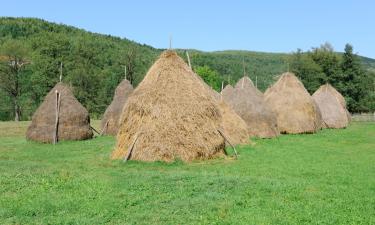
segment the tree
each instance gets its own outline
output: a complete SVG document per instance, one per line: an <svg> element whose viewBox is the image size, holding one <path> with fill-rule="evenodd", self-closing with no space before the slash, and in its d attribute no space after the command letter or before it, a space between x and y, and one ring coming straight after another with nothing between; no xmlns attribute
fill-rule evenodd
<svg viewBox="0 0 375 225"><path fill-rule="evenodd" d="M133 84L135 79L135 72L137 56L137 50L135 47L131 47L125 52L124 57L127 74L127 78L131 84Z"/></svg>
<svg viewBox="0 0 375 225"><path fill-rule="evenodd" d="M28 58L29 50L23 43L21 40L8 40L4 42L0 49L1 56L2 54L2 59L0 65L0 87L12 100L14 108L14 120L19 122L21 114L21 108L19 102L19 98L22 92L22 88L21 81L24 70L26 66L29 62Z"/></svg>
<svg viewBox="0 0 375 225"><path fill-rule="evenodd" d="M291 57L291 61L290 68L291 72L295 73L297 77L301 80L305 87L311 94L318 89L320 85L326 82L327 78L326 74L323 72L321 66L316 63L311 57L308 53L304 53L299 49L298 48L297 52L293 53Z"/></svg>
<svg viewBox="0 0 375 225"><path fill-rule="evenodd" d="M199 66L195 68L195 72L210 86L217 91L220 91L221 85L221 80L217 72L209 67L207 66Z"/></svg>
<svg viewBox="0 0 375 225"><path fill-rule="evenodd" d="M360 63L357 55L353 53L353 48L350 44L346 44L342 62L341 66L343 73L343 80L347 84L343 89L343 94L347 97L349 109L352 111L368 111L369 109L368 105L372 103L367 103L362 100L366 99L371 93L370 92L373 87L370 87L373 85L373 81L369 75L369 72L366 72L362 67Z"/></svg>

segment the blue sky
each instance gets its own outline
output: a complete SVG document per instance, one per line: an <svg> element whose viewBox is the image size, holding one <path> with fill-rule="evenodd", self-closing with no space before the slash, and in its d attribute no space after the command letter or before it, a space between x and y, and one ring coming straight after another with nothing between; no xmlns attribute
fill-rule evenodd
<svg viewBox="0 0 375 225"><path fill-rule="evenodd" d="M367 0L356 0L329 1L317 0L313 1L293 0L276 1L216 0L190 0L180 1L164 0L152 1L141 0L135 1L95 0L77 1L67 0L63 1L31 0L20 0L16 1L1 1L0 16L25 17L36 17L55 22L67 24L95 32L123 37L159 48L167 48L169 44L169 36L173 35L173 48L193 48L207 51L233 49L273 52L291 52L299 48L306 50L319 45L327 41L331 43L337 51L343 51L345 43L353 44L355 52L365 56L375 58L375 1Z"/></svg>

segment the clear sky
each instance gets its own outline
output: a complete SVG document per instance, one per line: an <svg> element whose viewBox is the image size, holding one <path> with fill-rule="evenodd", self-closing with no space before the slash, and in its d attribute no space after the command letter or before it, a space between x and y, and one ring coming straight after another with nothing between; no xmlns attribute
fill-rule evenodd
<svg viewBox="0 0 375 225"><path fill-rule="evenodd" d="M365 56L375 58L375 0L316 0L312 1L304 0L260 0L256 1L246 0L188 0L182 1L174 0L139 0L135 1L95 0L66 0L62 1L44 0L26 0L10 1L2 0L0 6L0 16L25 17L36 17L51 21L70 25L94 32L113 35L123 37L159 48L169 48L169 36L173 35L173 48L193 48L207 51L233 49L273 52L291 52L299 48L306 50L319 45L327 41L333 45L336 51L343 51L345 43L351 43L354 47L355 52Z"/></svg>

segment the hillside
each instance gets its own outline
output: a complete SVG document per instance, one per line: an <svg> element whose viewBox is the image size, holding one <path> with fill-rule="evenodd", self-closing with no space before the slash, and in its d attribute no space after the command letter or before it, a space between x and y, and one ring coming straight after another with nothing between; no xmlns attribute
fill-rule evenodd
<svg viewBox="0 0 375 225"><path fill-rule="evenodd" d="M115 88L124 76L124 65L128 66L128 77L131 76L135 86L140 82L148 69L163 49L157 49L147 45L142 45L126 39L90 32L70 26L48 22L40 19L30 18L0 18L0 46L8 40L18 40L27 46L31 63L27 68L22 79L23 84L27 84L21 95L22 119L29 119L36 108L40 103L45 95L58 81L60 62L63 62L63 81L72 85L77 98L89 111L94 118L99 118L111 100ZM288 69L287 61L289 54L269 53L246 51L227 51L205 52L194 50L189 50L193 67L206 65L217 71L223 81L234 83L244 74L243 67L252 80L257 83L259 89L264 90L274 81L274 77ZM7 120L12 118L13 108L9 98L0 90L0 120ZM367 68L375 70L375 60L370 58L362 57L362 62ZM186 59L185 50L178 50L181 56Z"/></svg>

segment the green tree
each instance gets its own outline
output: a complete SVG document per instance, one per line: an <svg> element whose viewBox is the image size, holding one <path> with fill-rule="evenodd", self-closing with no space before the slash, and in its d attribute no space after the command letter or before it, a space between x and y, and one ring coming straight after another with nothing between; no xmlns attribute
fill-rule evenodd
<svg viewBox="0 0 375 225"><path fill-rule="evenodd" d="M297 77L299 77L303 83L305 87L311 94L316 90L318 89L321 84L326 82L327 78L326 74L323 71L320 65L317 64L311 57L311 55L304 53L299 49L298 48L297 52L293 53L290 60L291 60L290 67L291 72L295 73Z"/></svg>
<svg viewBox="0 0 375 225"><path fill-rule="evenodd" d="M357 55L353 53L353 48L351 44L346 44L342 62L341 66L343 73L343 79L347 85L342 89L343 93L347 99L349 108L352 111L368 111L370 108L371 102L364 102L363 99L368 99L371 94L371 90L373 90L373 81L369 75L370 73L365 71L360 63L359 59Z"/></svg>
<svg viewBox="0 0 375 225"><path fill-rule="evenodd" d="M29 64L28 56L29 54L29 50L22 40L11 39L4 42L1 47L0 54L2 58L0 65L0 87L12 100L13 105L14 109L14 120L19 122L21 115L21 109L19 99L22 93L23 89L22 81L26 65Z"/></svg>
<svg viewBox="0 0 375 225"><path fill-rule="evenodd" d="M210 86L215 90L218 91L220 91L221 85L221 80L217 72L209 67L207 66L199 66L195 68L195 72Z"/></svg>

